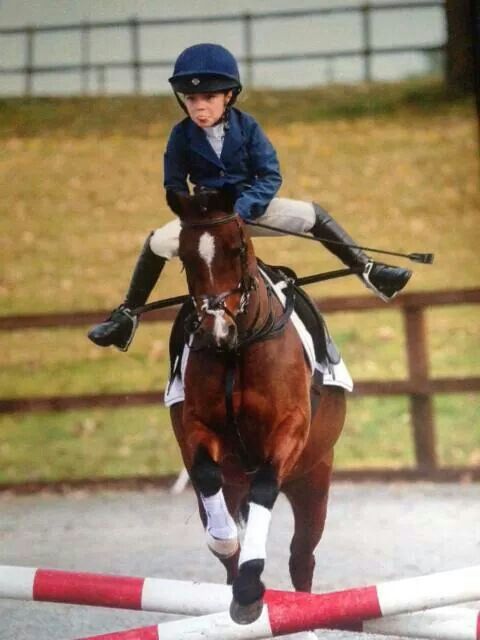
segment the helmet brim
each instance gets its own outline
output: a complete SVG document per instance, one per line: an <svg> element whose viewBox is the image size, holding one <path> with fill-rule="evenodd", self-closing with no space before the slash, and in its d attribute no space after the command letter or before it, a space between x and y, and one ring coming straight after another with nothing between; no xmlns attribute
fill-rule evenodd
<svg viewBox="0 0 480 640"><path fill-rule="evenodd" d="M227 76L205 74L188 74L172 76L169 81L174 91L178 93L188 94L218 92L232 90L236 89L238 94L242 88L241 83L235 78Z"/></svg>

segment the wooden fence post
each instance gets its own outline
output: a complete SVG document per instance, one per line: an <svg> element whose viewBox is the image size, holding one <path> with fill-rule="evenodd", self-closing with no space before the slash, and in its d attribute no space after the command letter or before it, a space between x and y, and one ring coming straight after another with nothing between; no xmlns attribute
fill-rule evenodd
<svg viewBox="0 0 480 640"><path fill-rule="evenodd" d="M141 94L141 74L140 51L139 28L138 17L132 17L130 20L130 28L131 50L132 61L131 63L133 75L134 94Z"/></svg>
<svg viewBox="0 0 480 640"><path fill-rule="evenodd" d="M106 67L103 63L96 66L97 76L97 94L102 95L106 94Z"/></svg>
<svg viewBox="0 0 480 640"><path fill-rule="evenodd" d="M83 95L87 95L89 93L90 83L90 45L91 41L90 38L91 28L89 22L83 22L81 30L81 90Z"/></svg>
<svg viewBox="0 0 480 640"><path fill-rule="evenodd" d="M26 39L26 50L25 73L25 94L27 97L31 96L33 87L33 76L34 54L34 36L35 32L32 26L28 26L25 31Z"/></svg>
<svg viewBox="0 0 480 640"><path fill-rule="evenodd" d="M372 74L371 63L372 53L371 30L371 23L370 16L372 8L368 1L361 6L362 15L363 35L363 45L364 67L364 81L368 83L372 81Z"/></svg>
<svg viewBox="0 0 480 640"><path fill-rule="evenodd" d="M243 15L243 36L244 48L245 70L245 79L244 84L248 87L253 87L253 62L252 39L252 15L248 12Z"/></svg>
<svg viewBox="0 0 480 640"><path fill-rule="evenodd" d="M437 468L436 446L432 399L428 389L429 379L429 368L426 341L425 318L423 309L419 307L406 307L404 314L407 345L407 356L410 382L416 390L410 395L410 402L415 452L417 464L420 469L432 471Z"/></svg>

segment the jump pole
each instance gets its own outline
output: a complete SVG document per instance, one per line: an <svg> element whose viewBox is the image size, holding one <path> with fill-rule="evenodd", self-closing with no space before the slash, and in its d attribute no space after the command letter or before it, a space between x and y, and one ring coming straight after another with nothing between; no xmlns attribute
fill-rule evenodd
<svg viewBox="0 0 480 640"><path fill-rule="evenodd" d="M191 640L251 640L274 637L266 609L270 606L265 604L261 617L251 625L244 626L233 624L227 613L216 614L131 630L87 637L80 640L177 640L182 637ZM403 637L449 640L477 640L480 636L477 612L471 609L456 607L445 607L441 609L388 617L380 620L373 620L348 629L388 635L398 635ZM276 636L291 632L279 631ZM296 631L305 631L297 626ZM438 616L435 612L442 612ZM327 628L335 628L331 625Z"/></svg>
<svg viewBox="0 0 480 640"><path fill-rule="evenodd" d="M480 599L480 566L470 568L380 584L380 585L317 595L267 590L264 610L261 617L256 623L244 627L232 623L228 614L217 616L205 616L194 621L180 621L133 631L104 635L97 638L121 640L169 638L170 626L175 635L190 622L195 626L207 624L209 638L233 639L270 637L313 628L354 628L361 631L361 621ZM11 598L176 613L195 616L227 610L231 600L231 588L224 585L160 579L119 576L8 566L0 566L0 598ZM362 623L365 631L381 633L394 633L407 636L411 635L446 640L480 640L480 627L479 614L473 610L449 607L444 610L434 610L427 615L401 616ZM221 630L218 636L211 636L211 630L219 622ZM256 629L262 622L268 627L266 634L263 626L259 636ZM233 628L231 636L225 626Z"/></svg>

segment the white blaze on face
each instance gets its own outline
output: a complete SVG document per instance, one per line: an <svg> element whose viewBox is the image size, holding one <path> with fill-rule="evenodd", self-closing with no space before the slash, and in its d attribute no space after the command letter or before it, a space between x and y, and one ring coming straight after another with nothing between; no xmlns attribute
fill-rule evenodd
<svg viewBox="0 0 480 640"><path fill-rule="evenodd" d="M210 278L213 281L212 265L215 254L215 241L213 236L210 233L206 232L201 235L199 242L199 253L201 257L205 262L209 270Z"/></svg>
<svg viewBox="0 0 480 640"><path fill-rule="evenodd" d="M209 271L210 278L213 285L213 277L212 266L215 255L215 239L210 233L204 232L200 237L198 246L199 254L206 264ZM218 345L220 341L228 335L228 329L223 310L220 309L216 310L206 311L215 316L213 332Z"/></svg>

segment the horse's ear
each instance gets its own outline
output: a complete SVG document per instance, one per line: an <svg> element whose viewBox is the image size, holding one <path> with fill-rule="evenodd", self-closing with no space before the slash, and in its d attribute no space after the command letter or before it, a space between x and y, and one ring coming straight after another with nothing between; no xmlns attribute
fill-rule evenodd
<svg viewBox="0 0 480 640"><path fill-rule="evenodd" d="M167 188L166 195L166 200L168 205L173 212L179 216L181 216L185 211L186 203L190 197L188 193L178 192Z"/></svg>

